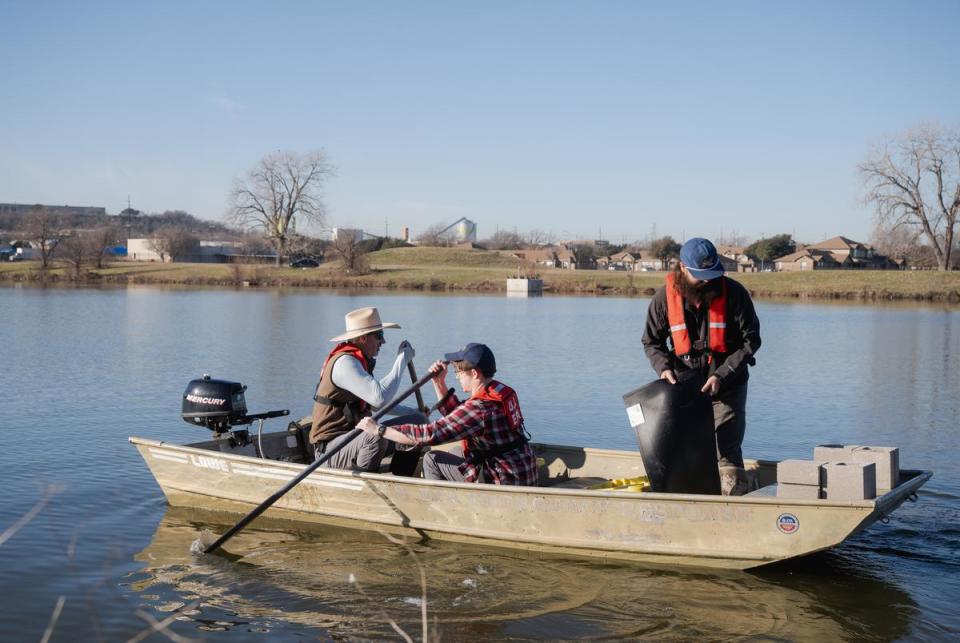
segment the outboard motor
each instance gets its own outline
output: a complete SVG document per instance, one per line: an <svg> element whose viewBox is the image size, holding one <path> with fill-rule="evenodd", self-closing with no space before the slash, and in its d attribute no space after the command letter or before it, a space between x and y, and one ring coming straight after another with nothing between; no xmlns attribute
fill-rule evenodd
<svg viewBox="0 0 960 643"><path fill-rule="evenodd" d="M231 432L230 441L233 446L249 444L249 432L245 430L236 430L231 427L248 425L255 421L262 421L266 419L288 415L290 410L280 410L248 415L244 392L247 387L239 383L216 379L204 374L201 378L190 381L183 395L181 419L191 424L205 427L213 431L215 438L221 439L225 433Z"/></svg>

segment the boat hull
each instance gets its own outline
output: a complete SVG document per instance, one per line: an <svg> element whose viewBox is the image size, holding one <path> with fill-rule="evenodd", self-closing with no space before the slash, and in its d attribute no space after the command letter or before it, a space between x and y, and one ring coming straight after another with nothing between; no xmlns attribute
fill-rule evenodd
<svg viewBox="0 0 960 643"><path fill-rule="evenodd" d="M265 512L270 517L409 533L424 537L577 555L661 563L742 569L751 568L833 547L895 509L930 477L930 472L900 472L905 482L883 496L869 501L790 500L771 497L732 497L595 490L557 486L521 487L431 481L380 474L318 469ZM209 445L181 446L131 437L171 504L244 514L304 469L302 464L259 458L249 454L214 451ZM636 477L644 472L638 453L548 445L536 445L537 455L544 459L543 484L556 485L579 479ZM769 478L772 462L751 462L747 466L757 478Z"/></svg>

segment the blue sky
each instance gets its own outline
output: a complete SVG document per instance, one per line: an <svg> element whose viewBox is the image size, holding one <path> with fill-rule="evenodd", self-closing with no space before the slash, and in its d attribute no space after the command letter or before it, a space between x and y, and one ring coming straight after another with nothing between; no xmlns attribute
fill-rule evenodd
<svg viewBox="0 0 960 643"><path fill-rule="evenodd" d="M642 239L653 232L678 237L791 233L804 242L841 234L867 240L873 225L856 168L876 143L923 122L960 125L960 2L709 2L705 3L593 2L24 2L0 1L0 201L103 206L112 214L131 204L147 213L179 208L206 219L221 219L232 181L272 150L326 151L338 172L325 188L329 224L398 234L403 225L416 232L466 215L478 223L481 238L501 229L542 229L562 238Z"/></svg>

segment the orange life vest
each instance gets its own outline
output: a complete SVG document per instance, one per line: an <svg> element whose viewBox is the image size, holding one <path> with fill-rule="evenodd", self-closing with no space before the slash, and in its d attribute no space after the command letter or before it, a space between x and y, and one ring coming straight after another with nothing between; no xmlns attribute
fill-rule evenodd
<svg viewBox="0 0 960 643"><path fill-rule="evenodd" d="M677 356L682 356L690 353L692 349L689 331L685 322L683 299L674 284L674 272L667 273L666 284L666 295L668 320L674 351ZM710 302L708 313L708 342L709 350L714 353L727 353L725 340L726 320L727 285L725 277L721 277L721 293Z"/></svg>
<svg viewBox="0 0 960 643"><path fill-rule="evenodd" d="M362 352L360 348L355 345L348 342L342 342L335 347L326 358L321 369L321 381L328 365L332 359L341 354L345 353L357 359L361 364L365 371L372 373L373 369L373 365ZM369 406L366 401L359 399L359 404L358 409L361 414L365 412ZM314 397L314 401L321 401L317 399L319 393L319 384L318 382L317 393Z"/></svg>
<svg viewBox="0 0 960 643"><path fill-rule="evenodd" d="M523 418L516 392L510 387L495 380L491 380L487 385L474 392L470 399L478 399L501 404L502 411L507 420L509 428L518 433L520 439L525 439ZM469 451L468 439L463 439L461 443L465 459L469 459L468 455ZM511 450L514 443L510 442Z"/></svg>
<svg viewBox="0 0 960 643"><path fill-rule="evenodd" d="M334 348L326 358L321 369L321 377L331 359L335 356L341 353L347 353L359 360L364 369L368 372L372 371L366 357L363 353L360 348L348 342L343 342L334 347Z"/></svg>

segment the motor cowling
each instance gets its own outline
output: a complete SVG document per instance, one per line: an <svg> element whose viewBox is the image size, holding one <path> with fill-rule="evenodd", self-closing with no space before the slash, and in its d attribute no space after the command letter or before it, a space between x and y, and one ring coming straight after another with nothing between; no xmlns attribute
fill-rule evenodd
<svg viewBox="0 0 960 643"><path fill-rule="evenodd" d="M237 382L215 379L205 374L201 378L190 381L183 395L181 416L185 422L208 428L216 433L222 433L230 430L229 426L249 423L245 395L246 386Z"/></svg>
<svg viewBox="0 0 960 643"><path fill-rule="evenodd" d="M246 386L237 382L213 379L205 373L201 378L190 381L183 395L181 417L185 422L210 429L219 438L230 431L240 443L246 443L246 431L234 430L234 426L247 425L253 422L263 420L289 415L289 409L271 411L248 415L245 397Z"/></svg>

